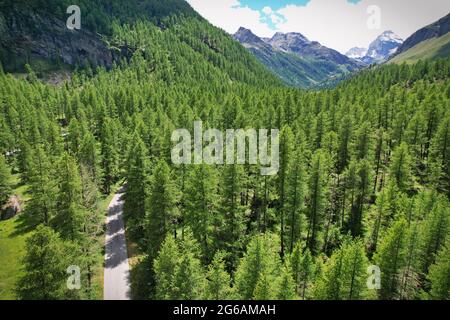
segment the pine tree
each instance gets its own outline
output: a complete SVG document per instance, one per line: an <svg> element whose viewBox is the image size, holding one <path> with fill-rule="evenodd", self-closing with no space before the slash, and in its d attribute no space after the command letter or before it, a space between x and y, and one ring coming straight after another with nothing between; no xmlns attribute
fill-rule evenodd
<svg viewBox="0 0 450 320"><path fill-rule="evenodd" d="M305 149L299 149L295 154L289 165L289 170L286 201L285 209L286 213L286 228L285 226L287 242L290 254L293 251L295 243L301 239L302 235L304 219L303 215L304 203L304 199L306 190L306 173L304 167L304 162L305 160L303 154Z"/></svg>
<svg viewBox="0 0 450 320"><path fill-rule="evenodd" d="M284 127L281 132L280 137L280 168L278 174L278 183L279 205L278 211L280 216L280 228L281 250L281 255L284 256L285 248L285 229L286 219L285 214L286 208L287 188L289 167L290 159L293 149L293 135L292 130L288 127Z"/></svg>
<svg viewBox="0 0 450 320"><path fill-rule="evenodd" d="M181 255L179 259L179 262L175 270L174 277L174 293L173 300L200 300L205 294L205 284L206 286L205 273L202 268L197 249L198 245L190 232L187 233L182 241L182 246Z"/></svg>
<svg viewBox="0 0 450 320"><path fill-rule="evenodd" d="M352 126L353 128L352 120L350 116L347 115L342 118L341 123L338 134L339 140L338 157L337 166L338 174L344 171L349 161L350 157L350 150L349 150L352 138Z"/></svg>
<svg viewBox="0 0 450 320"><path fill-rule="evenodd" d="M431 143L430 158L431 168L430 172L434 168L436 172L435 174L437 177L432 182L436 184L439 189L446 193L450 193L450 164L449 166L450 158L450 117L448 114L442 121Z"/></svg>
<svg viewBox="0 0 450 320"><path fill-rule="evenodd" d="M204 165L200 165L193 168L188 176L184 195L185 201L185 219L184 223L191 229L196 239L200 244L204 255L207 256L211 254L211 241L212 223L211 221L218 211L217 178L214 169L210 166Z"/></svg>
<svg viewBox="0 0 450 320"><path fill-rule="evenodd" d="M429 266L433 264L436 256L441 248L449 237L450 224L449 201L443 197L439 197L433 208L426 219L424 223L422 234L422 270L424 273L428 273Z"/></svg>
<svg viewBox="0 0 450 320"><path fill-rule="evenodd" d="M99 240L99 236L101 236L103 231L103 215L99 210L99 190L96 182L91 174L91 170L81 165L80 172L80 177L82 184L82 199L81 204L83 212L82 230L80 240L76 241L78 245L77 250L81 251L78 256L79 260L78 264L82 271L82 287L86 298L90 299L94 298L93 293L96 285L94 279L95 271L95 267L101 257L100 253L103 244Z"/></svg>
<svg viewBox="0 0 450 320"><path fill-rule="evenodd" d="M110 193L111 186L115 183L119 173L118 165L119 163L119 157L117 145L118 140L117 135L118 129L113 119L106 118L101 131L100 141L101 145L102 165L103 177L102 182L103 190L106 194Z"/></svg>
<svg viewBox="0 0 450 320"><path fill-rule="evenodd" d="M366 295L365 291L366 287L367 274L368 260L365 253L365 247L363 241L359 240L354 240L349 246L345 252L344 261L343 287L342 290L344 299L353 300L357 300L364 299Z"/></svg>
<svg viewBox="0 0 450 320"><path fill-rule="evenodd" d="M363 235L364 228L363 223L363 219L364 207L368 199L367 200L370 190L370 170L371 172L370 163L366 160L362 160L357 167L357 185L356 198L354 202L352 200L351 212L349 222L349 228L351 233L353 237L358 237Z"/></svg>
<svg viewBox="0 0 450 320"><path fill-rule="evenodd" d="M243 217L245 209L241 203L241 196L243 189L243 168L239 165L226 165L223 170L220 185L222 190L221 195L221 202L218 217L213 222L214 247L218 250L223 250L228 252L227 262L231 268L235 267L242 244L242 235L244 231L244 219Z"/></svg>
<svg viewBox="0 0 450 320"><path fill-rule="evenodd" d="M319 250L321 226L323 222L325 213L326 199L328 184L328 172L327 159L320 149L313 155L311 172L309 180L309 202L307 208L309 223L307 238L307 243L308 247L313 254L317 254Z"/></svg>
<svg viewBox="0 0 450 320"><path fill-rule="evenodd" d="M284 265L278 280L278 292L277 297L276 295L277 300L284 300L282 301L291 300L295 300L297 296L296 297L295 283L291 271L293 269L289 266L289 262L286 262Z"/></svg>
<svg viewBox="0 0 450 320"><path fill-rule="evenodd" d="M413 222L409 227L408 230L405 243L405 264L399 275L400 284L399 291L399 298L403 300L410 300L415 298L417 292L420 285L419 273L420 269L419 265L420 259L420 240L419 226L417 222Z"/></svg>
<svg viewBox="0 0 450 320"><path fill-rule="evenodd" d="M232 300L234 292L230 286L231 280L230 276L226 270L225 261L225 253L219 251L214 257L211 264L208 269L207 276L207 281L205 291L205 300Z"/></svg>
<svg viewBox="0 0 450 320"><path fill-rule="evenodd" d="M149 167L148 160L148 152L144 143L137 133L135 133L132 140L130 149L128 154L128 158L126 172L126 179L127 183L124 195L123 194L124 206L124 214L127 219L131 237L138 241L143 238L145 225L145 218L147 210L148 184L149 183L148 178Z"/></svg>
<svg viewBox="0 0 450 320"><path fill-rule="evenodd" d="M32 221L38 224L43 223L48 226L55 213L56 203L57 186L54 177L53 179L55 171L50 162L50 160L43 148L38 145L33 157L33 164L31 168L29 180L30 185L29 191L31 198L27 206L26 210Z"/></svg>
<svg viewBox="0 0 450 320"><path fill-rule="evenodd" d="M412 162L411 155L410 157L408 146L406 143L402 143L401 145L394 150L394 154L390 166L389 175L392 180L397 184L398 188L402 191L408 191L412 186L412 173L411 175Z"/></svg>
<svg viewBox="0 0 450 320"><path fill-rule="evenodd" d="M58 164L58 195L56 200L55 215L52 221L52 225L60 234L63 239L68 239L74 241L78 239L81 235L84 217L84 213L82 209L82 188L78 165L73 157L66 153L65 153L60 160Z"/></svg>
<svg viewBox="0 0 450 320"><path fill-rule="evenodd" d="M267 281L274 282L279 274L281 265L279 255L279 242L274 235L266 234L264 235L258 235L252 238L252 239L247 247L247 252L241 260L235 274L235 283L236 293L240 299L249 300L255 297L255 291L262 275L267 278L260 281L258 295L259 297L266 292L267 285Z"/></svg>
<svg viewBox="0 0 450 320"><path fill-rule="evenodd" d="M400 282L398 278L400 271L405 266L405 256L404 252L407 226L405 219L400 219L393 224L381 242L374 259L380 268L381 272L381 289L379 292L380 299L387 300L395 299L399 293L399 284Z"/></svg>
<svg viewBox="0 0 450 320"><path fill-rule="evenodd" d="M169 167L164 160L160 160L154 169L151 179L149 193L147 200L148 211L146 214L146 233L147 245L149 249L149 256L153 259L157 254L167 234L171 233L176 235L176 224L177 210L176 205L178 197L177 190L171 178L170 168Z"/></svg>
<svg viewBox="0 0 450 320"><path fill-rule="evenodd" d="M352 241L346 240L340 249L335 252L325 266L324 273L318 282L316 289L315 297L319 299L328 300L359 300L364 298L365 294L364 290L366 285L368 260L365 254L363 241L358 240Z"/></svg>
<svg viewBox="0 0 450 320"><path fill-rule="evenodd" d="M375 208L374 207L373 228L371 234L371 251L376 251L380 239L388 227L392 224L391 222L401 216L398 214L400 211L400 203L403 195L398 189L395 182L391 181L379 194L377 198Z"/></svg>
<svg viewBox="0 0 450 320"><path fill-rule="evenodd" d="M24 183L29 183L32 174L33 162L33 156L31 147L27 141L24 140L20 142L20 151L18 155L18 165L20 174L21 182Z"/></svg>
<svg viewBox="0 0 450 320"><path fill-rule="evenodd" d="M303 251L299 242L295 246L293 251L289 258L289 263L292 269L292 273L294 280L297 295L301 297L304 300L308 298L311 285L313 281L315 270L314 260L309 250L307 249Z"/></svg>
<svg viewBox="0 0 450 320"><path fill-rule="evenodd" d="M356 158L357 160L361 160L366 159L370 155L371 143L371 138L370 134L371 130L370 124L366 121L366 122L362 123L356 132L355 145L355 152Z"/></svg>
<svg viewBox="0 0 450 320"><path fill-rule="evenodd" d="M153 264L155 273L156 290L155 295L156 299L169 300L197 300L202 298L205 294L205 282L204 273L198 255L197 244L188 230L183 240L175 240L173 236L169 234L166 238Z"/></svg>
<svg viewBox="0 0 450 320"><path fill-rule="evenodd" d="M11 176L9 168L8 168L4 157L0 153L0 208L7 202L12 191L11 188Z"/></svg>
<svg viewBox="0 0 450 320"><path fill-rule="evenodd" d="M430 298L438 300L450 300L450 248L449 241L447 241L447 244L441 249L436 258L436 263L431 266L429 270L428 278L431 283Z"/></svg>
<svg viewBox="0 0 450 320"><path fill-rule="evenodd" d="M55 232L50 228L39 225L36 229L33 235L27 240L26 247L26 253L24 259L24 265L25 273L19 281L17 285L17 291L20 298L27 300L54 300L64 298L64 288L66 276L65 272L67 267L65 247L63 243Z"/></svg>
<svg viewBox="0 0 450 320"><path fill-rule="evenodd" d="M155 295L156 299L165 300L171 299L174 294L173 279L175 275L175 270L179 264L180 256L180 251L172 235L168 235L163 243L156 259L153 264L155 275L156 290Z"/></svg>
<svg viewBox="0 0 450 320"><path fill-rule="evenodd" d="M276 280L272 274L270 274L268 270L264 269L260 273L255 288L252 299L255 300L267 301L268 300L273 300L277 297L277 293L279 289L275 280Z"/></svg>
<svg viewBox="0 0 450 320"><path fill-rule="evenodd" d="M78 158L79 163L85 167L89 172L89 173L97 183L100 182L101 173L100 166L100 157L99 152L95 138L91 133L86 134L81 143Z"/></svg>

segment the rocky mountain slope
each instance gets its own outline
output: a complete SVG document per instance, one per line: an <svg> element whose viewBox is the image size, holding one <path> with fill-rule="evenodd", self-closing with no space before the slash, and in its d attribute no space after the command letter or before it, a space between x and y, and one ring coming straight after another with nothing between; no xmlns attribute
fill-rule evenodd
<svg viewBox="0 0 450 320"><path fill-rule="evenodd" d="M261 38L252 33L252 31L241 27L233 37L251 52L264 64L287 83L291 85L306 88L325 86L329 84L338 81L346 75L363 67L362 63L347 57L332 49L326 47L315 41L311 41L299 33L277 33L271 38Z"/></svg>
<svg viewBox="0 0 450 320"><path fill-rule="evenodd" d="M353 59L360 59L366 56L368 49L366 48L359 47L355 47L353 48L352 48L348 51L347 51L345 55Z"/></svg>
<svg viewBox="0 0 450 320"><path fill-rule="evenodd" d="M397 51L390 61L393 63L413 63L419 60L440 58L450 56L450 14L449 14L438 21L419 30L409 37Z"/></svg>
<svg viewBox="0 0 450 320"><path fill-rule="evenodd" d="M167 0L163 6L156 0L147 0L143 1L129 0L125 6L116 0L112 1L93 1L81 0L77 3L81 11L81 30L69 30L66 25L66 20L71 15L65 12L72 3L67 0L54 1L34 0L5 0L0 3L0 59L6 71L19 72L23 71L25 64L29 64L37 70L46 71L63 67L86 66L84 65L111 67L114 61L131 56L133 49L126 46L120 47L111 47L106 39L111 33L112 23L125 23L134 21L140 17L144 17L155 20L171 14L181 13L187 16L197 16L196 12L184 1L176 0Z"/></svg>
<svg viewBox="0 0 450 320"><path fill-rule="evenodd" d="M421 29L416 32L407 39L404 42L399 48L396 53L397 55L402 53L410 49L420 43L426 40L433 38L437 38L442 36L450 32L450 13L436 22Z"/></svg>

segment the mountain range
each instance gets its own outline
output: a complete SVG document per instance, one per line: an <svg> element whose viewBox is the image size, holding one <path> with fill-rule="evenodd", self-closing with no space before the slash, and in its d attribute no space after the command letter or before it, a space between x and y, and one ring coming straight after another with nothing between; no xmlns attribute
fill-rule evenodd
<svg viewBox="0 0 450 320"><path fill-rule="evenodd" d="M232 36L237 40L261 62L286 83L293 86L305 88L315 88L326 87L334 85L352 73L374 64L412 62L424 59L443 57L450 55L450 14L438 21L417 31L404 41L403 39L390 30L383 32L367 48L357 47L352 48L344 55L335 50L325 47L316 41L312 41L300 33L277 33L271 38L264 38L256 36L251 30L242 27Z"/></svg>
<svg viewBox="0 0 450 320"><path fill-rule="evenodd" d="M255 35L251 30L242 27L234 34L234 38L238 41L273 72L290 85L306 88L325 86L341 79L347 75L364 67L364 63L346 56L337 51L321 45L319 42L310 40L300 33L277 33L271 38L261 38Z"/></svg>
<svg viewBox="0 0 450 320"><path fill-rule="evenodd" d="M73 33L65 27L66 14L49 6L44 8L39 6L34 8L10 1L0 3L0 59L6 72L24 72L24 64L30 64L35 70L48 71L54 69L89 65L109 68L123 59L130 59L136 49L125 43L118 44L105 41L111 33L114 17L128 16L123 12L130 11L130 17L139 18L149 15L154 19L168 16L167 8L198 19L203 19L183 1L169 0L162 6L156 0L143 3L136 1L126 10L119 7L109 8L103 12L96 21L85 20L83 29ZM383 63L387 61L395 63L409 62L427 58L444 57L450 55L450 14L438 21L419 30L404 41L392 31L385 31L372 42L367 49L358 47L350 49L345 55L312 40L297 32L285 33L276 32L272 38L260 38L250 30L242 27L232 36L270 71L288 85L303 88L315 88L330 87L354 73L371 65ZM92 12L100 11L97 7L84 4L83 11ZM249 60L249 64L257 68L256 63ZM216 50L206 39L207 44L211 49ZM52 14L47 16L42 13L46 10ZM166 26L158 25L163 31ZM130 22L126 18L121 23Z"/></svg>
<svg viewBox="0 0 450 320"><path fill-rule="evenodd" d="M373 64L385 63L396 51L404 41L392 31L385 31L372 42L368 49L356 47L351 49L344 55L335 50L322 45L318 42L310 40L302 34L294 32L288 33L276 32L272 38L262 38L254 34L251 30L242 27L232 36L238 41L266 66L288 84L294 86L305 88L317 88L330 86L335 84L350 74Z"/></svg>

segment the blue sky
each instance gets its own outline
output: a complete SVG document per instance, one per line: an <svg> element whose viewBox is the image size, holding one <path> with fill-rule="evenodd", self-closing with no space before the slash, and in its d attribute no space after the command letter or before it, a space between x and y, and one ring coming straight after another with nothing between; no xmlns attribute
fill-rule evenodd
<svg viewBox="0 0 450 320"><path fill-rule="evenodd" d="M287 6L288 5L292 5L305 6L309 2L312 0L242 0L240 2L242 6L247 6L255 10L261 10L265 7L270 7L274 10L277 10ZM363 0L348 0L349 3L353 3L355 4Z"/></svg>
<svg viewBox="0 0 450 320"><path fill-rule="evenodd" d="M391 30L404 39L419 29L437 20L450 12L450 0L445 0L187 0L195 10L212 23L231 34L236 32L241 26L250 29L257 35L263 37L271 37L276 32L298 32L315 41L344 53L352 47L367 47L379 35L387 30ZM368 21L373 18L373 8L375 4L380 23L374 28L369 26Z"/></svg>
<svg viewBox="0 0 450 320"><path fill-rule="evenodd" d="M274 10L277 10L282 8L288 5L293 4L303 6L307 4L310 0L242 0L240 2L242 6L247 6L255 10L261 10L265 7L269 7Z"/></svg>

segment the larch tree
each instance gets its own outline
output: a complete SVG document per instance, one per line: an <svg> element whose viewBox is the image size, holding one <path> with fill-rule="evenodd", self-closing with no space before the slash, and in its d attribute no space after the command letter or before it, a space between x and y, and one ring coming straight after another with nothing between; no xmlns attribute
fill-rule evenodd
<svg viewBox="0 0 450 320"><path fill-rule="evenodd" d="M283 301L289 300L293 300L297 299L296 290L296 285L293 278L291 265L290 267L289 263L288 259L284 264L282 268L281 273L278 280L278 292L276 298Z"/></svg>
<svg viewBox="0 0 450 320"><path fill-rule="evenodd" d="M431 284L431 289L429 294L432 299L439 300L449 300L450 298L450 241L447 241L446 245L442 247L437 256L435 264L432 265L429 270L428 279Z"/></svg>
<svg viewBox="0 0 450 320"><path fill-rule="evenodd" d="M306 191L307 179L305 167L305 159L303 155L304 149L298 149L289 164L289 175L287 179L287 191L285 209L286 216L285 237L289 253L291 254L297 241L301 240L302 234L304 227L304 210L305 202L304 200Z"/></svg>
<svg viewBox="0 0 450 320"><path fill-rule="evenodd" d="M20 279L17 285L17 291L20 298L26 300L54 300L64 298L66 273L67 264L66 260L67 256L65 247L63 243L56 232L54 232L51 228L39 225L32 236L26 241L26 253L24 259L24 274Z"/></svg>
<svg viewBox="0 0 450 320"><path fill-rule="evenodd" d="M307 245L312 254L318 254L320 243L320 238L321 226L323 222L325 214L328 183L328 161L324 153L320 150L317 150L312 159L311 172L309 179L309 196L308 194L309 201L307 207L307 213L309 222L307 236Z"/></svg>
<svg viewBox="0 0 450 320"><path fill-rule="evenodd" d="M286 213L286 200L288 192L287 187L288 182L289 164L293 149L293 141L294 137L292 131L290 127L286 126L281 130L280 137L279 155L280 159L280 168L278 174L278 189L279 201L278 212L280 216L280 228L281 250L281 255L284 256L285 249L286 245L285 243Z"/></svg>
<svg viewBox="0 0 450 320"><path fill-rule="evenodd" d="M11 175L10 170L7 165L4 157L0 153L0 208L7 202L12 191L11 186Z"/></svg>
<svg viewBox="0 0 450 320"><path fill-rule="evenodd" d="M154 260L162 244L168 233L172 233L176 237L176 227L177 209L178 193L175 185L171 177L170 168L164 160L160 160L154 169L150 183L149 194L147 198L147 205L148 209L145 220L146 245L149 250L149 256Z"/></svg>
<svg viewBox="0 0 450 320"><path fill-rule="evenodd" d="M303 250L301 244L297 243L295 246L293 251L289 257L289 264L291 268L296 290L297 295L304 300L309 298L310 289L311 289L314 278L315 270L315 265L313 257L308 249Z"/></svg>
<svg viewBox="0 0 450 320"><path fill-rule="evenodd" d="M215 169L207 165L200 165L193 168L187 178L184 196L185 200L185 214L183 223L191 229L195 238L199 243L205 256L211 255L211 242L212 225L211 221L217 213L218 209L218 181Z"/></svg>
<svg viewBox="0 0 450 320"><path fill-rule="evenodd" d="M323 274L319 279L315 291L315 297L319 299L328 300L360 300L365 298L365 289L367 277L367 272L368 260L365 254L364 245L361 240L357 240L351 241L347 239L343 244L341 248L334 252L330 259L325 265Z"/></svg>
<svg viewBox="0 0 450 320"><path fill-rule="evenodd" d="M114 120L107 118L104 123L101 129L100 139L101 145L101 149L102 161L101 165L103 174L102 181L103 190L106 194L110 194L111 187L116 181L118 174L119 157L118 148L118 141L117 137L118 129L116 125Z"/></svg>
<svg viewBox="0 0 450 320"><path fill-rule="evenodd" d="M57 174L58 172L58 195L56 200L55 215L51 222L52 226L59 232L62 238L74 241L79 239L81 235L83 227L83 223L85 216L82 207L82 185L78 166L75 159L66 153L59 159Z"/></svg>
<svg viewBox="0 0 450 320"><path fill-rule="evenodd" d="M235 274L235 287L237 296L241 299L248 300L254 298L256 292L255 291L259 282L259 291L258 295L261 296L267 288L267 281L274 284L279 275L281 264L279 256L279 241L274 235L268 234L254 236L247 247L247 252L241 260ZM263 274L266 279L259 280Z"/></svg>
<svg viewBox="0 0 450 320"><path fill-rule="evenodd" d="M205 291L205 299L210 300L232 300L234 293L231 287L231 278L229 274L226 270L225 257L225 252L218 252L214 257L211 264L209 265L206 277L207 279Z"/></svg>
<svg viewBox="0 0 450 320"><path fill-rule="evenodd" d="M173 281L174 281L173 286L174 293L173 300L199 300L203 298L205 294L205 287L206 283L205 272L201 263L199 255L198 244L193 237L191 232L188 230L184 237L184 239L180 240L181 252L178 265L176 266Z"/></svg>
<svg viewBox="0 0 450 320"><path fill-rule="evenodd" d="M228 252L227 260L228 264L234 268L238 259L239 253L242 247L242 236L245 227L244 220L245 207L241 204L241 197L244 185L243 180L244 171L241 165L226 165L223 170L220 182L221 190L221 196L219 213L213 222L213 245L216 250L224 250Z"/></svg>
<svg viewBox="0 0 450 320"><path fill-rule="evenodd" d="M381 271L381 287L379 294L380 299L385 300L390 300L398 298L400 285L399 276L400 272L405 265L405 250L407 230L407 224L404 219L400 219L391 226L382 240L375 256L374 259Z"/></svg>
<svg viewBox="0 0 450 320"><path fill-rule="evenodd" d="M124 204L124 213L128 221L131 237L139 242L143 239L145 224L145 218L147 210L148 185L149 183L148 179L149 169L148 152L144 143L136 132L133 137L128 155L126 173L126 188L123 196Z"/></svg>
<svg viewBox="0 0 450 320"><path fill-rule="evenodd" d="M29 214L32 220L38 223L44 223L48 226L55 213L57 192L58 188L57 184L54 178L55 170L52 166L51 161L47 155L45 150L40 146L37 146L33 155L33 164L30 171L29 182L30 186L29 191L31 198L27 206L26 210Z"/></svg>
<svg viewBox="0 0 450 320"><path fill-rule="evenodd" d="M175 274L176 269L179 264L180 256L180 251L176 242L173 235L169 234L162 245L157 257L154 261L153 265L155 276L155 282L156 286L155 293L155 299L168 300L175 294L174 289L173 281Z"/></svg>
<svg viewBox="0 0 450 320"><path fill-rule="evenodd" d="M409 153L409 149L407 143L403 143L393 151L393 155L389 169L389 175L392 180L396 183L400 191L407 191L411 188L413 183L411 170L412 166L412 159Z"/></svg>
<svg viewBox="0 0 450 320"><path fill-rule="evenodd" d="M430 265L434 263L436 256L441 248L445 243L447 238L449 238L450 220L449 201L445 198L441 196L438 199L436 203L426 219L423 226L422 235L422 269L423 273L427 273Z"/></svg>

